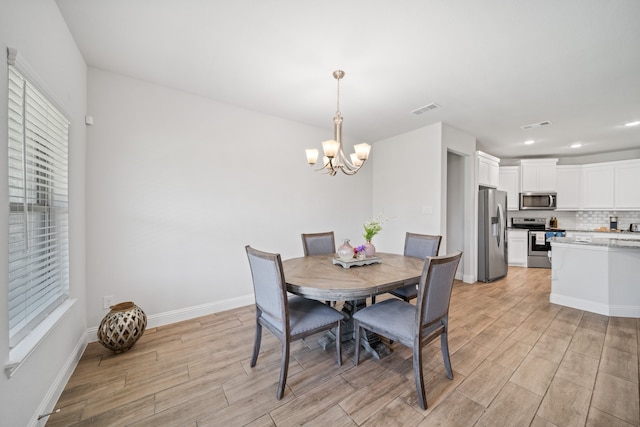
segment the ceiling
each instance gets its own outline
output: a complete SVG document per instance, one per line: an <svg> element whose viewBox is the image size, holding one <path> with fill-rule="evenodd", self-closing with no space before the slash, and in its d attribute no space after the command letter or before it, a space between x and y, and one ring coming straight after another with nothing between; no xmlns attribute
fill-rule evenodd
<svg viewBox="0 0 640 427"><path fill-rule="evenodd" d="M623 124L640 119L640 0L483 0L331 0L315 1L293 0L57 0L58 6L88 65L196 94L222 102L327 129L327 139L331 137L336 102L336 82L331 73L338 68L347 72L340 85L340 109L344 118L344 139L347 144L350 137L373 142L442 121L477 137L479 149L502 158L575 156L640 148L640 126L627 127ZM416 116L410 112L433 102L440 107ZM545 121L552 124L525 130L521 127ZM301 144L301 149L320 144L312 141ZM569 148L575 141L584 144L578 149ZM536 144L522 144L531 138Z"/></svg>

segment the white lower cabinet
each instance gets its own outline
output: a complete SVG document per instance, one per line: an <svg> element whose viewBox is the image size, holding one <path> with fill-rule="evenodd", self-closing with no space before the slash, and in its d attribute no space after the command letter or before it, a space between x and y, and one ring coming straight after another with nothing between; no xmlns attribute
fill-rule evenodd
<svg viewBox="0 0 640 427"><path fill-rule="evenodd" d="M508 232L508 265L527 267L528 242L528 230L509 229Z"/></svg>

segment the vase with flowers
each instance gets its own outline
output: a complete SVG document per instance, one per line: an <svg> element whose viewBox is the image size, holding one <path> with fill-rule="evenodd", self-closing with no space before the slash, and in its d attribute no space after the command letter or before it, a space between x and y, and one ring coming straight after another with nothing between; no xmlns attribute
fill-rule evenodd
<svg viewBox="0 0 640 427"><path fill-rule="evenodd" d="M359 259L357 260L362 260L366 259L366 245L358 245L353 249L354 253L354 258Z"/></svg>
<svg viewBox="0 0 640 427"><path fill-rule="evenodd" d="M374 256L375 254L375 246L371 242L372 238L382 230L382 226L389 218L381 219L381 213L378 216L371 220L366 222L363 226L364 230L363 236L366 241L365 248L365 253L367 257Z"/></svg>

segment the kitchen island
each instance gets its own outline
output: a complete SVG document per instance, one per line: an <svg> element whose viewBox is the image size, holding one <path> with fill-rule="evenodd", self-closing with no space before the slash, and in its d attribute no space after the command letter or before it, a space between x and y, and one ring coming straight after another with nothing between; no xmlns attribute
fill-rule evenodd
<svg viewBox="0 0 640 427"><path fill-rule="evenodd" d="M609 316L640 318L640 241L615 238L599 238L583 239L572 237L556 237L551 240L552 252L552 277L550 301L553 303Z"/></svg>

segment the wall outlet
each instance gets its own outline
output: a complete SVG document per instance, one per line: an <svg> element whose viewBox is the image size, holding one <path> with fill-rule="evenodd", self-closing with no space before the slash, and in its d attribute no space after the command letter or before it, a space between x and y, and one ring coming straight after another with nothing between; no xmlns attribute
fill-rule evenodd
<svg viewBox="0 0 640 427"><path fill-rule="evenodd" d="M104 296L103 299L103 308L106 309L110 309L111 306L115 305L115 300L114 296Z"/></svg>
<svg viewBox="0 0 640 427"><path fill-rule="evenodd" d="M432 206L423 206L422 209L422 213L425 214L431 214L433 213L433 209Z"/></svg>

